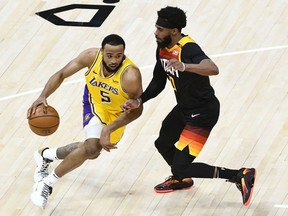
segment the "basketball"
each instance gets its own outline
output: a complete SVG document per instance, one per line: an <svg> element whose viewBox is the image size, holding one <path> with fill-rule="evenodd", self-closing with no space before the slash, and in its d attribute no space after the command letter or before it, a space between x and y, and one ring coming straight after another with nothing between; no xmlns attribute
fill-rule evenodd
<svg viewBox="0 0 288 216"><path fill-rule="evenodd" d="M47 136L53 134L57 129L59 125L60 121L60 119L58 113L53 107L48 105L46 108L43 104L42 104L37 107L37 108L35 113L30 115L28 119L29 126L32 131L36 134L40 136Z"/></svg>

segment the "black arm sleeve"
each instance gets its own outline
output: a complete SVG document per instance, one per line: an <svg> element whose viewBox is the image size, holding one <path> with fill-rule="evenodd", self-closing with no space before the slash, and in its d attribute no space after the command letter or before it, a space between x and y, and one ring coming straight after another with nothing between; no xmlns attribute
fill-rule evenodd
<svg viewBox="0 0 288 216"><path fill-rule="evenodd" d="M182 62L189 63L199 64L203 59L209 59L209 58L200 47L198 44L194 43L188 43L184 45L182 49L182 54L181 58Z"/></svg>
<svg viewBox="0 0 288 216"><path fill-rule="evenodd" d="M166 76L164 69L162 67L160 60L157 60L153 72L153 77L148 86L141 96L142 102L143 103L144 103L150 99L155 97L162 92L165 87L167 79Z"/></svg>

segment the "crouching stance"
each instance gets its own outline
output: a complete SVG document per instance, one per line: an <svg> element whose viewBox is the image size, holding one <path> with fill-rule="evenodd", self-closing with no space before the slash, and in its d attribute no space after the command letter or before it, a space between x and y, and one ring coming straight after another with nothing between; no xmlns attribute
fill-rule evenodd
<svg viewBox="0 0 288 216"><path fill-rule="evenodd" d="M101 48L92 48L84 51L77 57L71 61L63 68L50 77L38 99L32 104L27 113L28 118L35 111L37 106L41 104L47 105L47 98L60 86L64 79L87 67L88 69L85 75L86 83L83 98L83 124L86 140L83 142L72 143L62 147L49 149L49 148L40 149L34 153L34 156L37 166L34 176L35 183L32 190L31 199L34 204L42 208L45 208L49 196L52 192L53 186L61 177L80 166L88 159L96 159L99 155L102 149L109 151L115 149L123 134L125 126L140 116L142 112L142 105L128 113L122 111L121 106L126 100L139 98L142 93L142 84L140 72L138 68L128 57L124 55L125 43L123 39L118 35L112 34L104 38ZM48 170L49 165L53 160L64 159L49 175Z"/></svg>

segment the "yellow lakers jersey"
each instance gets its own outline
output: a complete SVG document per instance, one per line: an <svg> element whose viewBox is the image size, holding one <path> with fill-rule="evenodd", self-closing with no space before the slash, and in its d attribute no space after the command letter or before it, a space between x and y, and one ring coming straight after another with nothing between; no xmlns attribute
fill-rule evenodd
<svg viewBox="0 0 288 216"><path fill-rule="evenodd" d="M128 58L126 56L117 72L108 77L104 77L102 69L102 54L100 50L99 50L92 65L85 74L86 84L88 91L87 95L87 99L90 105L92 113L100 120L102 124L107 124L114 120L123 112L120 106L129 98L126 92L122 89L121 80L123 73L127 68L132 66L135 67L137 66Z"/></svg>

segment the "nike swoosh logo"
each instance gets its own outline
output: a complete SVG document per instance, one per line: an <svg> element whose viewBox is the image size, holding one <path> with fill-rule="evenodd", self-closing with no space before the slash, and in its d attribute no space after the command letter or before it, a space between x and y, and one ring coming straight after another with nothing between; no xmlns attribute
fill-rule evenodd
<svg viewBox="0 0 288 216"><path fill-rule="evenodd" d="M200 113L196 113L198 114L192 114L191 117L193 118L200 115Z"/></svg>

